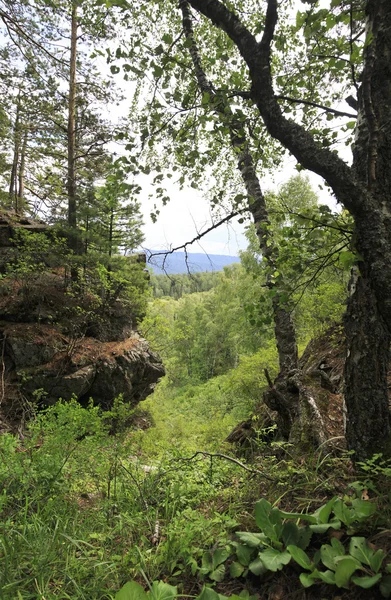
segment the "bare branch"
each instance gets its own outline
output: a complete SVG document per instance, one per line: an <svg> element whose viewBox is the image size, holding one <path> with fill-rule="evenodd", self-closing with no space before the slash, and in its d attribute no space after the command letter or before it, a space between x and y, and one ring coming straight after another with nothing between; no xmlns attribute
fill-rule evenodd
<svg viewBox="0 0 391 600"><path fill-rule="evenodd" d="M180 460L186 462L193 461L198 455L204 456L210 458L221 458L225 460L229 461L239 466L250 473L260 475L264 478L270 481L274 482L275 478L272 477L264 472L257 469L252 469L248 467L244 464L238 460L234 458L224 454L218 453L211 453L204 451L196 451L192 456L187 458L180 457L175 460Z"/></svg>
<svg viewBox="0 0 391 600"><path fill-rule="evenodd" d="M232 219L249 210L247 208L231 213L222 219L217 223L215 223L210 227L201 233L200 233L190 241L186 242L183 244L169 250L157 252L150 253L148 260L149 262L152 257L159 256L166 256L180 250L186 250L187 247L200 240L206 235L212 231L216 229L223 224L228 222Z"/></svg>
<svg viewBox="0 0 391 600"><path fill-rule="evenodd" d="M294 103L307 105L322 109L327 112L336 116L347 117L355 119L357 118L357 114L349 113L342 111L337 110L330 107L325 106L318 103L307 100L302 99L298 99L282 95L275 95L276 99L283 100Z"/></svg>

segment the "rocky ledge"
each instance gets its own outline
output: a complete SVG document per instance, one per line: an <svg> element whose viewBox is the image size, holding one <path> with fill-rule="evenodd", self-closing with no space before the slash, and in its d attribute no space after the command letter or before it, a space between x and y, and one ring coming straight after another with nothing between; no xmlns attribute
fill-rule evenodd
<svg viewBox="0 0 391 600"><path fill-rule="evenodd" d="M114 399L121 394L124 401L133 407L148 396L153 390L157 382L164 374L164 368L159 357L149 349L148 343L135 332L124 341L104 342L91 337L71 338L64 335L55 328L42 324L33 324L0 322L0 402L1 406L0 431L13 430L20 424L27 407L36 404L52 405L60 398L67 400L75 396L83 405L91 398L105 410L110 409Z"/></svg>

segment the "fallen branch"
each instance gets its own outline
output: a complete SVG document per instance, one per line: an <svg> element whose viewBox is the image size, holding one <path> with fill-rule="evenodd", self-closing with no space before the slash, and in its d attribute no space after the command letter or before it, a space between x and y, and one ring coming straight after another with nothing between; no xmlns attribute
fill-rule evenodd
<svg viewBox="0 0 391 600"><path fill-rule="evenodd" d="M239 466L245 470L253 474L257 474L262 476L270 481L276 481L276 479L257 469L252 469L248 467L238 460L234 458L224 454L218 453L211 453L204 451L196 451L192 456L187 458L181 457L175 460L179 460L188 462L193 460L199 455L207 457L212 459L215 458L221 458L229 461Z"/></svg>

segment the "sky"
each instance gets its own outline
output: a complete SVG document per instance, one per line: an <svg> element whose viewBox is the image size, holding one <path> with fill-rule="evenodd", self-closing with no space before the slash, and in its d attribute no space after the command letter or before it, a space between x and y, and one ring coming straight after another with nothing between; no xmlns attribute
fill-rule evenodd
<svg viewBox="0 0 391 600"><path fill-rule="evenodd" d="M148 199L147 186L141 197L142 211L145 225L143 229L145 236L144 248L156 250L165 250L174 248L192 240L201 232L207 229L213 224L213 220L208 202L201 193L189 187L181 190L173 186L168 190L171 200L167 205L161 208L156 224L152 222L150 214L153 209L154 201ZM207 234L199 241L187 247L187 252L204 252L208 254L217 254L237 256L240 250L246 249L247 241L244 234L246 223L240 224L237 218ZM276 190L298 171L295 168L296 162L293 157L286 159L283 169L262 180L262 190ZM336 208L335 200L326 189L318 189L322 182L321 178L312 173L305 171L304 173L309 176L314 191L318 194L320 203L329 205L332 209Z"/></svg>

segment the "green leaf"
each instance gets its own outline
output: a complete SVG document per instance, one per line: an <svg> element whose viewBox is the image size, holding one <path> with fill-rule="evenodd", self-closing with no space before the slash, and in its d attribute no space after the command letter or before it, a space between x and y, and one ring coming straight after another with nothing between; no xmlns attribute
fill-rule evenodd
<svg viewBox="0 0 391 600"><path fill-rule="evenodd" d="M331 540L331 545L338 553L341 556L346 554L345 548L341 542L336 538L332 537Z"/></svg>
<svg viewBox="0 0 391 600"><path fill-rule="evenodd" d="M162 36L162 41L168 45L169 45L173 42L173 38L170 34L166 33Z"/></svg>
<svg viewBox="0 0 391 600"><path fill-rule="evenodd" d="M222 563L226 561L230 554L231 553L224 548L219 548L214 551L212 556L213 568L215 568Z"/></svg>
<svg viewBox="0 0 391 600"><path fill-rule="evenodd" d="M252 558L254 552L253 548L252 548L247 545L245 545L237 544L235 550L237 558L240 563L245 566L248 566Z"/></svg>
<svg viewBox="0 0 391 600"><path fill-rule="evenodd" d="M224 564L220 564L209 574L209 578L213 581L220 582L224 579L225 573L225 566Z"/></svg>
<svg viewBox="0 0 391 600"><path fill-rule="evenodd" d="M286 522L283 527L281 537L286 547L289 545L297 545L299 540L299 529L296 524L291 522Z"/></svg>
<svg viewBox="0 0 391 600"><path fill-rule="evenodd" d="M279 509L272 509L270 503L264 499L262 499L255 504L255 518L257 526L263 531L265 535L273 541L279 541L283 527Z"/></svg>
<svg viewBox="0 0 391 600"><path fill-rule="evenodd" d="M341 555L338 549L335 548L327 544L321 545L320 554L322 563L330 570L335 571L337 566L335 559Z"/></svg>
<svg viewBox="0 0 391 600"><path fill-rule="evenodd" d="M267 537L262 533L240 532L236 532L237 537L245 544L252 548L256 548L260 546L263 542L267 541Z"/></svg>
<svg viewBox="0 0 391 600"><path fill-rule="evenodd" d="M349 548L349 552L351 556L355 558L362 563L369 566L371 565L371 559L374 554L373 550L369 546L365 537L352 537L350 543Z"/></svg>
<svg viewBox="0 0 391 600"><path fill-rule="evenodd" d="M309 570L313 570L313 564L310 559L304 551L300 548L294 545L290 545L286 548L294 560L302 567Z"/></svg>
<svg viewBox="0 0 391 600"><path fill-rule="evenodd" d="M157 65L155 65L153 69L153 76L156 78L160 78L163 73L163 68Z"/></svg>
<svg viewBox="0 0 391 600"><path fill-rule="evenodd" d="M355 521L354 511L348 508L342 500L338 499L333 506L333 511L336 517L346 525L349 526Z"/></svg>
<svg viewBox="0 0 391 600"><path fill-rule="evenodd" d="M309 525L310 529L315 533L323 533L327 532L330 527L338 531L341 527L341 521L337 520L334 520L329 523L312 525L314 524Z"/></svg>
<svg viewBox="0 0 391 600"><path fill-rule="evenodd" d="M204 586L201 592L197 598L196 600L220 600L220 595L212 589L208 587Z"/></svg>
<svg viewBox="0 0 391 600"><path fill-rule="evenodd" d="M260 553L260 558L266 569L275 572L282 569L286 565L290 562L291 558L290 553L285 551L281 552L275 549L270 548Z"/></svg>
<svg viewBox="0 0 391 600"><path fill-rule="evenodd" d="M154 600L171 600L177 596L177 587L168 584L162 581L154 581L152 584L149 596Z"/></svg>
<svg viewBox="0 0 391 600"><path fill-rule="evenodd" d="M267 569L264 565L261 559L259 557L252 561L249 565L249 571L250 571L255 575L259 576L265 574L267 571Z"/></svg>
<svg viewBox="0 0 391 600"><path fill-rule="evenodd" d="M384 559L386 555L384 551L382 549L378 549L373 555L370 559L370 566L372 570L376 573L379 571L382 565Z"/></svg>
<svg viewBox="0 0 391 600"><path fill-rule="evenodd" d="M299 537L298 541L296 545L303 550L305 550L308 546L311 540L312 534L313 534L312 530L308 527L304 527L300 527L299 530Z"/></svg>
<svg viewBox="0 0 391 600"><path fill-rule="evenodd" d="M319 571L318 574L319 578L324 582L330 585L335 585L336 583L335 578L335 574L333 571L327 570L325 571Z"/></svg>
<svg viewBox="0 0 391 600"><path fill-rule="evenodd" d="M382 578L380 585L380 589L381 593L384 598L390 598L391 596L391 575L387 575Z"/></svg>
<svg viewBox="0 0 391 600"><path fill-rule="evenodd" d="M245 569L245 567L241 564L238 562L232 562L230 566L230 573L231 577L235 577L233 578L239 577L242 575Z"/></svg>
<svg viewBox="0 0 391 600"><path fill-rule="evenodd" d="M303 586L303 587L308 588L315 584L318 577L317 576L317 572L315 571L311 573L301 573L299 577L300 581Z"/></svg>
<svg viewBox="0 0 391 600"><path fill-rule="evenodd" d="M367 518L373 515L376 511L376 505L369 501L367 501L356 498L352 502L352 506L354 509L355 514L357 518L362 519Z"/></svg>
<svg viewBox="0 0 391 600"><path fill-rule="evenodd" d="M212 571L213 569L213 559L212 554L209 550L203 554L202 559L202 565L200 571L202 574L206 574Z"/></svg>
<svg viewBox="0 0 391 600"><path fill-rule="evenodd" d="M349 556L344 556L338 562L335 574L335 582L338 587L342 587L348 589L349 580L352 575L360 566L358 562L353 558Z"/></svg>
<svg viewBox="0 0 391 600"><path fill-rule="evenodd" d="M353 576L351 579L352 582L362 588L367 589L371 588L372 587L378 583L382 577L382 573L379 573L375 575L370 577L371 576Z"/></svg>
<svg viewBox="0 0 391 600"><path fill-rule="evenodd" d="M115 600L147 600L148 596L144 590L137 582L132 581L127 583L115 594Z"/></svg>
<svg viewBox="0 0 391 600"><path fill-rule="evenodd" d="M313 516L316 517L317 521L324 524L328 523L331 512L337 499L336 495L328 502L324 505L322 506L313 513Z"/></svg>

